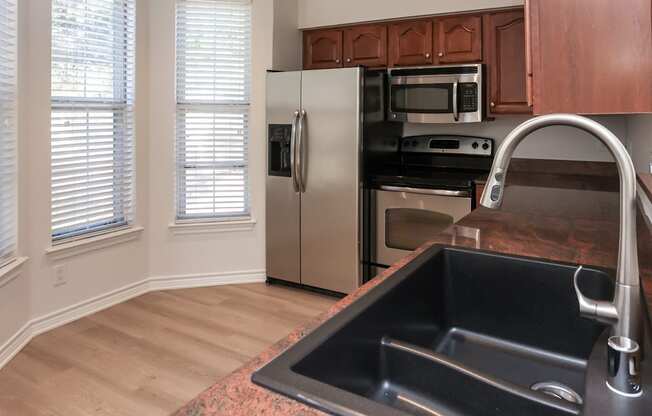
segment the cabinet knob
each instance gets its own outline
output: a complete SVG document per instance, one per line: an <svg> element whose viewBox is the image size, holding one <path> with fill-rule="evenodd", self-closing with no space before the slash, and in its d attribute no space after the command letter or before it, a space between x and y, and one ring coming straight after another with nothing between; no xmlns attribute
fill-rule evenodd
<svg viewBox="0 0 652 416"><path fill-rule="evenodd" d="M353 60L351 58L347 58L346 61L348 63L349 63Z"/></svg>
<svg viewBox="0 0 652 416"><path fill-rule="evenodd" d="M340 63L340 59L336 59L335 62L339 64Z"/></svg>
<svg viewBox="0 0 652 416"><path fill-rule="evenodd" d="M490 105L492 108L495 107L495 103L493 102L494 101L490 102Z"/></svg>
<svg viewBox="0 0 652 416"><path fill-rule="evenodd" d="M430 58L430 53L426 53L425 56L426 58Z"/></svg>
<svg viewBox="0 0 652 416"><path fill-rule="evenodd" d="M438 55L439 57L443 57L444 55L444 53L443 52L439 52Z"/></svg>

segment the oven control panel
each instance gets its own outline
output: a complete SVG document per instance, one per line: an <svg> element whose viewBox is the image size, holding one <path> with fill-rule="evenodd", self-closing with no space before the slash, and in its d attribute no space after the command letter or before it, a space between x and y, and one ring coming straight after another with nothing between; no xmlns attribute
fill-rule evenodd
<svg viewBox="0 0 652 416"><path fill-rule="evenodd" d="M406 153L423 153L452 154L476 156L493 156L494 146L493 139L487 138L468 136L442 135L425 135L419 136L405 137L401 139L401 152Z"/></svg>

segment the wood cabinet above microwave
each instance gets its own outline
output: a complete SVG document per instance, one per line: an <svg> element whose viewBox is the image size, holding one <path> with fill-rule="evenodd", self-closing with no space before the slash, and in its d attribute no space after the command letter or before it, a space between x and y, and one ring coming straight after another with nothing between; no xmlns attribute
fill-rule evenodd
<svg viewBox="0 0 652 416"><path fill-rule="evenodd" d="M479 62L482 61L482 17L479 15L461 15L457 16L448 16L435 18L434 44L435 64L449 64Z"/></svg>
<svg viewBox="0 0 652 416"><path fill-rule="evenodd" d="M432 50L433 52L433 21L429 19L403 22L395 22L389 24L388 46L389 56L389 66L393 67L398 66L414 66L431 65L433 62Z"/></svg>

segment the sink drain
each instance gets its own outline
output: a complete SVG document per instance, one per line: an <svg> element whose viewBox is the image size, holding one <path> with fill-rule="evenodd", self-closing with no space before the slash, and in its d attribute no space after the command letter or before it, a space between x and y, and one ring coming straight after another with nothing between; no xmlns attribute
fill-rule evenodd
<svg viewBox="0 0 652 416"><path fill-rule="evenodd" d="M571 403L582 404L583 402L582 397L572 389L564 384L552 381L544 382L536 383L531 386L531 390L540 392L559 399L564 400Z"/></svg>

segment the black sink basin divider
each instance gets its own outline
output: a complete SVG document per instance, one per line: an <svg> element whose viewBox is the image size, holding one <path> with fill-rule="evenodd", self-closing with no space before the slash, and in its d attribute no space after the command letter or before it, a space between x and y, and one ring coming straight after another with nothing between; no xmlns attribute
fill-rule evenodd
<svg viewBox="0 0 652 416"><path fill-rule="evenodd" d="M384 337L381 341L381 345L385 348L412 354L455 371L472 379L468 382L479 382L503 391L571 414L579 415L581 408L578 404L562 401L554 398L549 395L520 386L491 376L475 370L443 355L411 344L392 339L388 337ZM428 409L428 407L419 403L417 398L405 398L404 401L410 401L413 406Z"/></svg>

